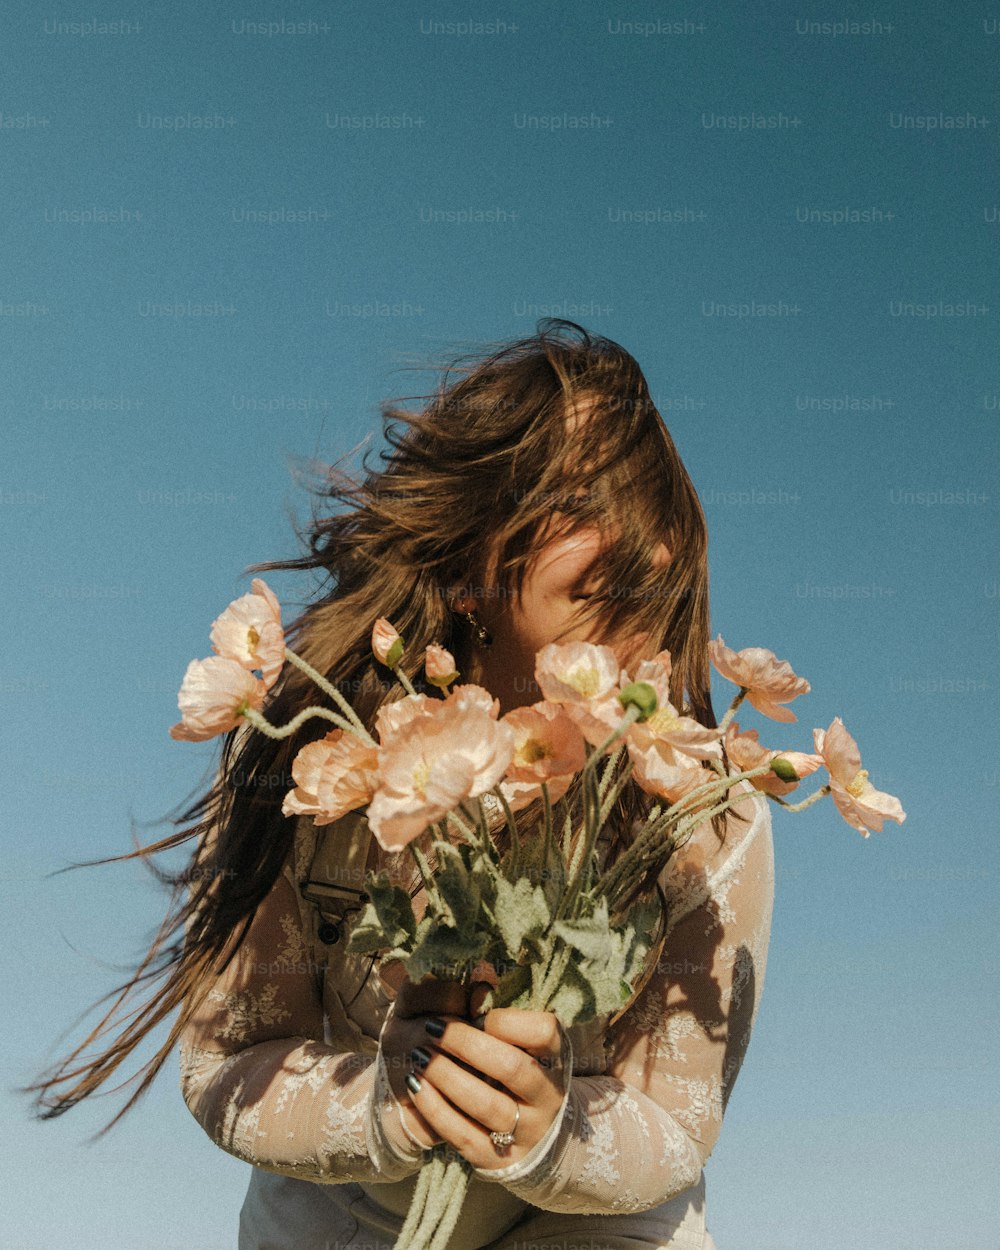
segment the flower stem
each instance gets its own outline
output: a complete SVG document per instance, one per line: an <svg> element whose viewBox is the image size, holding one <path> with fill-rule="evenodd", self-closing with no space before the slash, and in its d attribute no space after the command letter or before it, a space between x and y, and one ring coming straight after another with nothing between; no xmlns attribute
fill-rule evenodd
<svg viewBox="0 0 1000 1250"><path fill-rule="evenodd" d="M725 729L733 718L736 710L748 693L749 688L741 686L723 717L721 721L717 724L717 729L721 731Z"/></svg>
<svg viewBox="0 0 1000 1250"><path fill-rule="evenodd" d="M286 647L284 652L285 658L307 675L327 694L333 699L346 715L351 724L343 727L350 729L370 745L376 745L373 739L354 709L338 690L321 674L306 661Z"/></svg>
<svg viewBox="0 0 1000 1250"><path fill-rule="evenodd" d="M350 724L331 710L317 706L311 706L301 710L291 721L280 727L275 726L259 712L249 707L244 708L242 715L256 728L272 739L284 739L296 731L300 724L314 716L332 721L341 728L352 733L356 732Z"/></svg>
<svg viewBox="0 0 1000 1250"><path fill-rule="evenodd" d="M831 786L828 784L822 787L811 795L796 804L791 804L780 797L773 795L768 795L772 800L789 811L794 812L802 810L826 795L831 792Z"/></svg>
<svg viewBox="0 0 1000 1250"><path fill-rule="evenodd" d="M466 1196L472 1167L463 1159L451 1163L443 1178L444 1186L450 1190L450 1196L426 1250L447 1250L448 1243L458 1218Z"/></svg>
<svg viewBox="0 0 1000 1250"><path fill-rule="evenodd" d="M417 693L410 680L400 666L397 664L392 666L392 670L409 695L414 695Z"/></svg>
<svg viewBox="0 0 1000 1250"><path fill-rule="evenodd" d="M416 1250L417 1244L414 1238L427 1206L428 1193L436 1176L440 1174L439 1157L436 1151L421 1167L406 1218L397 1237L394 1248L399 1246L399 1250Z"/></svg>

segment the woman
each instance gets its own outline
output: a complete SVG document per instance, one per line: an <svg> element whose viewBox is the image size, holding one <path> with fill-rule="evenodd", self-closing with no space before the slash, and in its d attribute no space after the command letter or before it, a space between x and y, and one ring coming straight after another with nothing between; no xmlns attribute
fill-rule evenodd
<svg viewBox="0 0 1000 1250"><path fill-rule="evenodd" d="M443 981L410 982L393 966L350 954L309 893L319 857L332 854L341 884L358 889L367 868L400 869L351 814L321 836L309 817L293 821L279 813L295 753L330 727L316 718L283 741L241 729L226 736L217 783L180 820L203 815L201 823L138 854L200 835L188 872L163 878L188 895L154 944L183 924L184 935L168 949L169 981L140 1016L42 1115L58 1115L97 1087L168 1010L180 1005L179 1017L143 1083L106 1132L145 1089L177 1041L186 1105L217 1145L254 1166L240 1220L239 1250L371 1250L392 1245L407 1211L425 1148L447 1141L475 1167L451 1250L524 1250L528 1247L715 1247L706 1227L704 1169L744 1056L763 987L773 896L771 829L767 801L743 798L727 816L704 821L659 877L668 908L666 944L633 1001L614 1017L562 1031L551 1013L498 1009L481 1014L485 990ZM338 685L371 729L378 707L404 693L370 654L374 617L387 616L408 642L402 666L420 691L424 646L438 641L454 654L461 681L481 684L500 699L500 714L542 698L533 678L535 652L547 643L585 640L613 645L623 667L669 650L671 702L683 712L715 727L709 692L706 534L701 506L635 361L621 347L570 322L545 319L536 334L474 361L417 414L383 409L410 427L401 438L389 426L389 467L358 485L332 473L326 493L352 506L313 521L309 557L252 568L323 568L334 585L286 631L289 646ZM319 694L294 666L286 664L263 709L272 723L284 723ZM600 849L609 864L654 800L630 780L613 812L613 834ZM537 803L517 814L522 830L536 828ZM79 1068L34 1086L45 1092L79 1074Z"/></svg>

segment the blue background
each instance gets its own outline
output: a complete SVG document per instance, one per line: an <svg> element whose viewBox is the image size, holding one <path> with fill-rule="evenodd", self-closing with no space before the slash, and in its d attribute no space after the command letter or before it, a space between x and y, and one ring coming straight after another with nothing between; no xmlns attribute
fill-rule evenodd
<svg viewBox="0 0 1000 1250"><path fill-rule="evenodd" d="M899 796L909 819L862 840L825 801L797 816L775 811L776 901L766 987L753 1041L707 1173L709 1227L721 1250L964 1250L997 1245L997 753L998 135L997 6L769 4L750 14L731 0L666 9L640 4L378 6L303 2L217 8L181 0L169 6L6 8L0 126L4 457L0 477L3 588L8 622L0 685L7 778L4 874L4 1071L19 1084L85 1037L110 1004L65 1030L135 966L161 921L166 897L137 863L46 875L68 863L131 851L129 821L154 822L180 810L209 780L218 746L172 743L177 690L189 659L209 654L209 622L250 584L246 564L298 553L290 517L309 518L303 471L381 438L380 400L429 391L437 375L413 367L487 342L533 334L538 316L564 315L620 342L635 355L704 502L709 523L713 630L731 646L767 645L813 683L789 735L746 707L739 719L774 744L811 749L811 729L842 715L875 785ZM90 1099L59 1120L37 1123L8 1091L2 1167L9 1186L2 1243L24 1250L86 1250L113 1242L139 1250L231 1250L249 1167L211 1144L180 1100L175 1053L139 1107L96 1145L84 1144L135 1087ZM269 576L289 619L314 591L308 577ZM866 34L815 33L810 21L877 21ZM88 20L132 23L119 33L71 29ZM120 1083L154 1052L151 1043L106 1088ZM716 675L718 716L733 690ZM172 829L150 823L137 831L149 842ZM752 113L775 124L720 123Z"/></svg>

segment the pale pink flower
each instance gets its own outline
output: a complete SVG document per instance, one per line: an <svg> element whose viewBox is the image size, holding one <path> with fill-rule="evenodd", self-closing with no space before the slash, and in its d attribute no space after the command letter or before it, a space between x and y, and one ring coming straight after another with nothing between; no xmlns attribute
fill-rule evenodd
<svg viewBox="0 0 1000 1250"><path fill-rule="evenodd" d="M664 651L652 660L643 661L637 666L634 681L649 683L657 694L657 710L644 721L634 722L625 733L624 738L642 751L655 739L664 741L677 751L698 760L706 758L721 758L721 730L704 726L694 718L681 714L670 701L669 692L670 661L669 652Z"/></svg>
<svg viewBox="0 0 1000 1250"><path fill-rule="evenodd" d="M738 686L747 688L747 701L764 715L781 722L794 722L798 719L789 709L777 706L810 691L811 687L808 681L796 675L787 661L779 661L771 651L758 647L749 647L736 652L726 647L721 635L708 643L709 658L721 675Z"/></svg>
<svg viewBox="0 0 1000 1250"><path fill-rule="evenodd" d="M632 777L643 790L674 803L696 787L719 778L715 772L701 766L689 755L676 749L664 738L651 737L645 745L641 746L632 741L628 741L628 753L634 768Z"/></svg>
<svg viewBox="0 0 1000 1250"><path fill-rule="evenodd" d="M472 707L477 707L484 711L495 720L499 717L500 701L485 688L475 683L466 683L454 687L443 702L460 710Z"/></svg>
<svg viewBox="0 0 1000 1250"><path fill-rule="evenodd" d="M262 708L266 690L264 682L235 660L225 657L214 656L199 660L192 660L187 667L178 696L178 704L183 719L169 729L170 736L176 740L203 741L231 730L243 720L243 710L248 707L258 711Z"/></svg>
<svg viewBox="0 0 1000 1250"><path fill-rule="evenodd" d="M210 636L214 650L219 656L233 660L249 670L261 670L266 690L272 686L285 662L285 638L281 623L280 603L273 592L261 578L253 578L250 592L236 599L213 621Z"/></svg>
<svg viewBox="0 0 1000 1250"><path fill-rule="evenodd" d="M831 797L845 821L867 838L870 829L881 832L885 818L901 823L907 818L897 797L890 794L876 790L868 780L868 771L862 768L859 750L856 742L846 729L840 717L835 717L826 731L818 728L813 729L814 743L830 775Z"/></svg>
<svg viewBox="0 0 1000 1250"><path fill-rule="evenodd" d="M389 664L388 655L397 642L401 643L401 637L386 617L378 617L374 624L371 637L371 648L377 660L388 667L393 667ZM397 663L402 652L402 647L397 648L398 654L394 656L394 662Z"/></svg>
<svg viewBox="0 0 1000 1250"><path fill-rule="evenodd" d="M510 761L514 747L514 732L479 706L460 707L445 700L437 700L433 710L412 716L404 733L396 733L380 750L375 793L368 807L368 824L379 843L388 851L398 851L467 798L475 798L489 790L499 781Z"/></svg>
<svg viewBox="0 0 1000 1250"><path fill-rule="evenodd" d="M374 728L380 744L385 745L415 718L430 712L441 705L441 699L420 693L411 695L407 694L400 698L382 705L375 715Z"/></svg>
<svg viewBox="0 0 1000 1250"><path fill-rule="evenodd" d="M618 701L619 681L627 682L627 673L619 667L616 654L610 647L584 642L572 642L564 644L549 644L539 650L536 656L535 677L546 701L561 705L566 713L576 722L587 741L598 748L620 723L626 711ZM612 754L620 744L620 739L606 749L606 754Z"/></svg>
<svg viewBox="0 0 1000 1250"><path fill-rule="evenodd" d="M551 643L540 649L536 655L535 676L546 700L567 705L586 703L618 690L619 666L616 655L610 647L584 642L571 642L564 644Z"/></svg>
<svg viewBox="0 0 1000 1250"><path fill-rule="evenodd" d="M789 762L800 780L784 781L773 772L747 779L757 789L773 795L784 796L796 788L802 778L816 771L824 763L821 755L784 750L770 750L760 745L757 729L751 729L740 733L738 722L733 721L725 728L725 743L727 755L738 771L748 771L768 763L778 755Z"/></svg>
<svg viewBox="0 0 1000 1250"><path fill-rule="evenodd" d="M325 738L308 744L300 749L292 763L292 774L297 787L286 794L282 807L282 815L304 814L313 815L316 826L331 823L347 813L368 803L373 795L379 749L365 742L355 734L336 727Z"/></svg>
<svg viewBox="0 0 1000 1250"><path fill-rule="evenodd" d="M427 679L430 683L440 687L445 688L457 679L459 674L455 666L454 658L448 650L438 644L430 643L425 649L425 672Z"/></svg>
<svg viewBox="0 0 1000 1250"><path fill-rule="evenodd" d="M502 718L501 723L508 725L514 733L514 752L505 777L500 786L512 809L519 810L541 795L541 782L547 783L551 803L555 802L566 792L574 776L586 763L584 739L579 727L559 705L541 701L529 707L516 708Z"/></svg>

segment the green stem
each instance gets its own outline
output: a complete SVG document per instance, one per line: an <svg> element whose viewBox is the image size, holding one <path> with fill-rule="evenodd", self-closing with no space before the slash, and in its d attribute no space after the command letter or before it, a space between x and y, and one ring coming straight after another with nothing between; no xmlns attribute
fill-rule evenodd
<svg viewBox="0 0 1000 1250"><path fill-rule="evenodd" d="M417 693L407 676L398 664L392 667L392 670L398 679L404 687L408 694L413 695Z"/></svg>
<svg viewBox="0 0 1000 1250"><path fill-rule="evenodd" d="M724 731L732 719L736 710L748 693L749 688L740 686L737 693L722 719L717 726L717 730Z"/></svg>
<svg viewBox="0 0 1000 1250"><path fill-rule="evenodd" d="M437 1155L435 1151L430 1160L422 1163L406 1218L394 1244L394 1250L417 1250L414 1236L425 1212L428 1194L433 1180L439 1170L436 1165Z"/></svg>
<svg viewBox="0 0 1000 1250"><path fill-rule="evenodd" d="M313 717L318 717L332 721L347 732L356 733L353 726L331 710L317 706L311 706L301 710L291 721L280 727L275 726L255 709L248 707L243 708L242 714L253 726L269 737L275 739L283 739L294 733L303 722Z"/></svg>
<svg viewBox="0 0 1000 1250"><path fill-rule="evenodd" d="M320 673L306 661L286 647L284 652L285 658L308 676L337 703L353 727L352 731L371 745L377 745L350 704L336 688Z"/></svg>
<svg viewBox="0 0 1000 1250"><path fill-rule="evenodd" d="M718 781L706 782L690 791L669 808L666 812L643 830L631 845L598 880L596 891L609 896L620 893L620 879L626 876L634 876L636 871L644 868L649 848L662 839L660 851L667 850L668 840L661 837L669 825L676 822L677 828L670 839L671 845L663 860L664 864L678 844L677 835L681 828L684 815L694 815L694 824L700 823L715 813L731 805L728 799L720 808L712 808L710 812L689 810L706 800L710 802L721 794L730 790L737 781L762 775L771 771L770 764L721 777ZM694 826L688 824L683 826L684 831Z"/></svg>
<svg viewBox="0 0 1000 1250"><path fill-rule="evenodd" d="M450 1191L450 1196L426 1250L447 1250L449 1240L456 1224L467 1194L472 1167L462 1158L444 1175L444 1183Z"/></svg>
<svg viewBox="0 0 1000 1250"><path fill-rule="evenodd" d="M767 796L780 805L790 812L797 812L809 806L831 792L831 786L828 784L822 787L807 798L795 804L790 804L779 796L771 795Z"/></svg>

